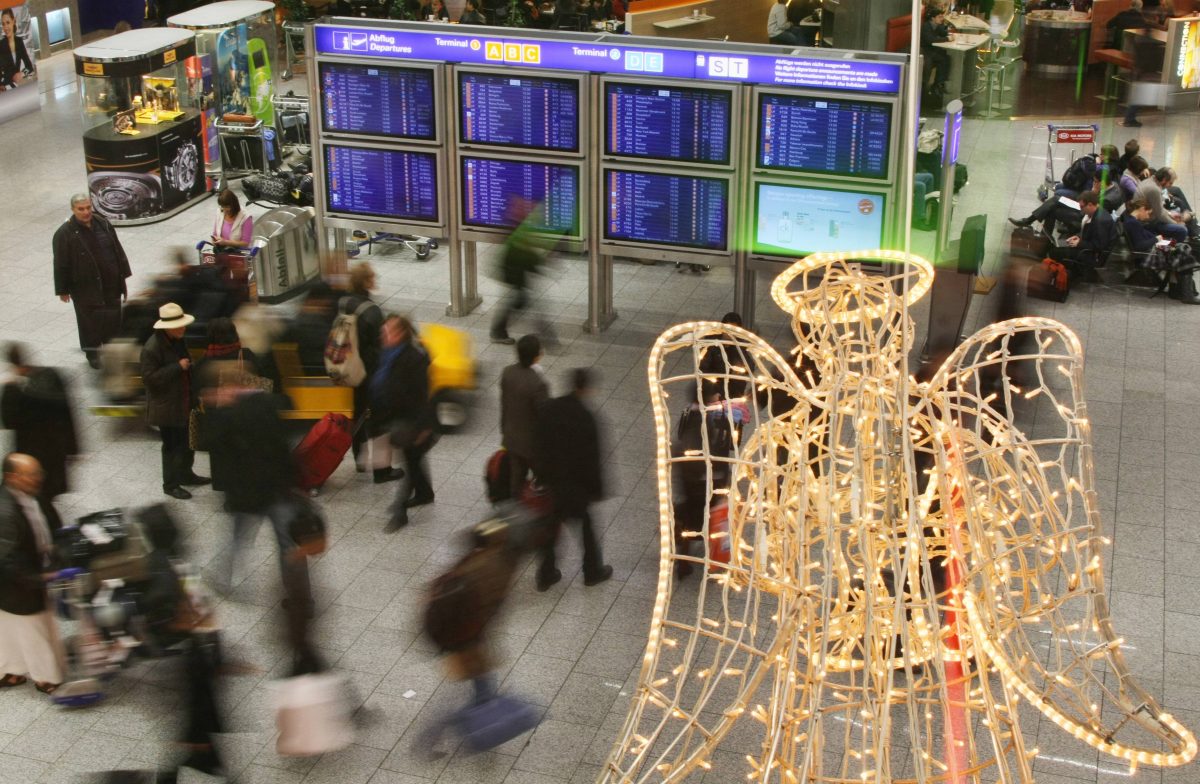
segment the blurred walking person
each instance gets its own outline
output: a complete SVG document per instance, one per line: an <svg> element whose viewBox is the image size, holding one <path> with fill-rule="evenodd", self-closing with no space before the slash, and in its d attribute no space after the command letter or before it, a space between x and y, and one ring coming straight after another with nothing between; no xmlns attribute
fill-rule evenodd
<svg viewBox="0 0 1200 784"><path fill-rule="evenodd" d="M371 448L378 447L381 454L375 457L377 469L381 464L390 469L391 457L389 446L401 452L404 471L385 531L393 532L408 524L408 509L432 503L436 497L423 459L435 441L434 423L429 398L429 356L418 340L414 325L408 318L392 314L384 320L382 331L382 348L377 369L369 380L371 415L368 421L369 434L376 439Z"/></svg>
<svg viewBox="0 0 1200 784"><path fill-rule="evenodd" d="M371 264L364 262L353 267L350 273L350 293L338 302L338 314L354 314L359 356L366 371L365 380L354 388L353 399L353 419L358 422L370 406L370 380L374 375L379 363L381 348L382 309L371 299L371 293L376 285L376 276ZM358 428L352 436L352 453L359 471L365 471L365 456L360 455L367 438L367 428ZM376 483L390 481L399 477L398 472L393 472L389 466L375 469L374 478Z"/></svg>
<svg viewBox="0 0 1200 784"><path fill-rule="evenodd" d="M58 370L48 367L38 367L30 365L20 344L11 343L8 347L7 357L15 376L5 384L0 399L0 416L4 427L14 431L15 451L32 456L40 463L45 474L41 492L42 499L51 500L69 490L67 461L80 453L71 400L65 380Z"/></svg>
<svg viewBox="0 0 1200 784"><path fill-rule="evenodd" d="M147 392L146 409L148 424L158 427L162 441L163 493L180 500L190 499L193 495L183 486L207 484L210 480L194 473L194 453L188 444L188 420L191 407L191 361L184 339L186 329L195 319L185 313L179 305L169 302L159 308L159 320L154 323L155 332L143 347L140 364L142 378Z"/></svg>
<svg viewBox="0 0 1200 784"><path fill-rule="evenodd" d="M539 408L550 396L539 363L543 354L539 337L530 333L522 337L516 344L518 362L503 368L500 381L501 402L500 421L502 444L509 454L511 498L519 499L527 477L533 465L536 454L537 421Z"/></svg>
<svg viewBox="0 0 1200 784"><path fill-rule="evenodd" d="M514 314L527 308L529 303L530 276L539 273L544 261L543 256L535 241L536 230L533 217L540 212L532 202L514 197L508 205L508 214L515 227L503 246L499 266L499 278L510 289L498 308L490 329L492 342L511 345L516 341L508 334L509 322ZM548 342L554 339L554 334L548 323L541 321L538 328Z"/></svg>
<svg viewBox="0 0 1200 784"><path fill-rule="evenodd" d="M601 549L594 532L589 510L590 504L602 500L604 493L601 441L597 420L587 404L593 385L591 372L585 368L575 368L571 374L572 392L545 402L541 408L537 422L539 479L549 490L553 503L553 531L542 557L536 580L537 591L544 591L559 581L562 575L556 566L556 543L562 524L568 520L579 520L583 552L583 573L585 585L592 586L608 580L612 574L612 567L604 564Z"/></svg>

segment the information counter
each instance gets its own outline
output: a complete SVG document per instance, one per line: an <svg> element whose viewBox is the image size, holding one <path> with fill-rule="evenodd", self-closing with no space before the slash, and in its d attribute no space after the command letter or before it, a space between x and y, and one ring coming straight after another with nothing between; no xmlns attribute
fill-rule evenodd
<svg viewBox="0 0 1200 784"><path fill-rule="evenodd" d="M88 188L95 210L119 225L149 223L169 217L206 195L210 187L203 170L200 111L191 101L185 85L184 62L194 54L194 37L189 31L158 28L131 30L76 49L74 53L83 113L83 146L88 176Z"/></svg>
<svg viewBox="0 0 1200 784"><path fill-rule="evenodd" d="M1055 78L1067 78L1077 73L1084 63L1091 34L1091 20L1088 14L1071 11L1033 11L1026 14L1025 27L1024 60L1030 73Z"/></svg>

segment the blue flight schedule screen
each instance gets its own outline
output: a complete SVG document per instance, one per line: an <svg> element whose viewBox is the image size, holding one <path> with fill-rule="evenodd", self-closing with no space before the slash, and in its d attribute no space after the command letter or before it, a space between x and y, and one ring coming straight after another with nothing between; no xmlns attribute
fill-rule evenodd
<svg viewBox="0 0 1200 784"><path fill-rule="evenodd" d="M764 168L880 179L887 179L889 164L891 105L864 101L832 99L778 94L762 94L759 101L758 165Z"/></svg>
<svg viewBox="0 0 1200 784"><path fill-rule="evenodd" d="M723 250L727 247L728 201L729 184L727 179L606 169L604 173L606 206L605 238L655 244Z"/></svg>
<svg viewBox="0 0 1200 784"><path fill-rule="evenodd" d="M605 92L606 154L613 155L716 164L728 164L730 160L732 94L728 91L653 85L608 83Z"/></svg>
<svg viewBox="0 0 1200 784"><path fill-rule="evenodd" d="M460 132L463 143L577 152L579 148L579 125L580 81L568 79L459 72Z"/></svg>
<svg viewBox="0 0 1200 784"><path fill-rule="evenodd" d="M433 153L413 152L338 146L326 146L326 181L329 212L354 214L384 218L436 222L438 218L437 159Z"/></svg>
<svg viewBox="0 0 1200 784"><path fill-rule="evenodd" d="M432 70L397 67L338 63L321 63L321 75L324 130L331 132L433 140L436 136L434 74Z"/></svg>
<svg viewBox="0 0 1200 784"><path fill-rule="evenodd" d="M462 180L463 222L468 225L499 228L512 228L531 214L534 229L542 232L580 236L580 168L573 165L537 163L508 160L462 157L461 162Z"/></svg>

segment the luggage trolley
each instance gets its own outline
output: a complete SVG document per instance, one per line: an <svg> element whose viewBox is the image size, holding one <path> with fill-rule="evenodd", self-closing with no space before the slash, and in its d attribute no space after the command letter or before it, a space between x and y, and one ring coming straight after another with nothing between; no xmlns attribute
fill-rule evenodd
<svg viewBox="0 0 1200 784"><path fill-rule="evenodd" d="M1056 145L1089 145L1091 149L1090 154L1094 156L1098 153L1096 144L1100 127L1096 124L1047 124L1048 135L1045 180L1037 189L1037 194L1040 201L1046 200L1058 182L1054 169L1054 150ZM1076 150L1072 149L1070 158L1063 172L1077 159Z"/></svg>
<svg viewBox="0 0 1200 784"><path fill-rule="evenodd" d="M270 173L272 160L268 146L266 130L261 120L256 120L252 123L232 122L221 119L215 121L213 125L217 131L222 171L222 188L227 186L229 180L239 178L258 173Z"/></svg>
<svg viewBox="0 0 1200 784"><path fill-rule="evenodd" d="M310 125L310 103L307 96L298 96L290 92L286 95L276 95L272 96L277 135L281 156L286 159L289 154L296 152L308 156L311 144Z"/></svg>

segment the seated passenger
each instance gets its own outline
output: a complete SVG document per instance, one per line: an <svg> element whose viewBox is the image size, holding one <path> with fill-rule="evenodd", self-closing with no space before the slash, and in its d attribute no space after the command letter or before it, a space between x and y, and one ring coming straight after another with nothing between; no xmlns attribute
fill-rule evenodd
<svg viewBox="0 0 1200 784"><path fill-rule="evenodd" d="M1052 246L1049 251L1050 258L1064 263L1073 277L1081 272L1087 274L1106 263L1108 255L1116 239L1116 227L1111 215L1099 207L1099 194L1095 191L1089 191L1080 195L1078 200L1084 217L1080 233L1067 238L1064 246Z"/></svg>
<svg viewBox="0 0 1200 784"><path fill-rule="evenodd" d="M1186 242L1189 235L1187 227L1183 225L1182 215L1178 218L1171 215L1163 205L1163 190L1173 182L1173 170L1168 167L1164 167L1155 172L1153 177L1145 179L1138 185L1137 194L1150 210L1150 227L1154 232L1177 242Z"/></svg>
<svg viewBox="0 0 1200 784"><path fill-rule="evenodd" d="M1066 197L1055 194L1047 199L1028 216L1022 219L1008 218L1009 222L1015 226L1022 228L1030 227L1034 222L1040 222L1044 233L1053 238L1058 222L1062 222L1068 227L1078 226L1082 217L1080 210L1062 203L1062 199Z"/></svg>
<svg viewBox="0 0 1200 784"><path fill-rule="evenodd" d="M779 45L796 46L803 44L798 29L788 18L788 9L787 0L777 0L769 11L767 23L767 34L770 43Z"/></svg>
<svg viewBox="0 0 1200 784"><path fill-rule="evenodd" d="M933 78L930 93L935 98L944 93L944 84L949 75L950 65L949 56L945 50L934 44L950 41L950 29L945 20L945 9L935 6L926 7L920 30L920 45L922 54L930 65Z"/></svg>
<svg viewBox="0 0 1200 784"><path fill-rule="evenodd" d="M1171 219L1187 228L1189 239L1194 239L1200 236L1200 228L1197 224L1197 220L1188 200L1180 188L1176 185L1177 177L1175 170L1169 167L1163 167L1157 172L1156 177L1163 188L1164 207Z"/></svg>
<svg viewBox="0 0 1200 784"><path fill-rule="evenodd" d="M1122 228L1131 250L1134 254L1146 254L1152 251L1159 239L1156 233L1149 227L1150 209L1140 197L1136 197L1130 203L1121 219Z"/></svg>

